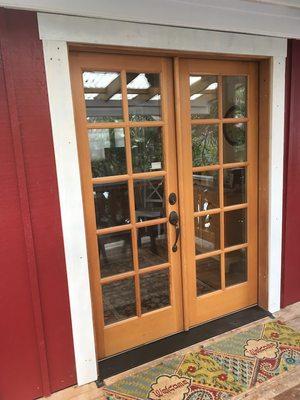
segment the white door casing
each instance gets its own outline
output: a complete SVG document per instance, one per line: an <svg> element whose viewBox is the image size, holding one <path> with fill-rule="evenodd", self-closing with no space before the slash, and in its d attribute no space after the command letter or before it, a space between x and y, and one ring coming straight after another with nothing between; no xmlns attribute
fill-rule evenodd
<svg viewBox="0 0 300 400"><path fill-rule="evenodd" d="M281 263L283 171L284 111L285 61L287 46L287 39L224 32L164 26L79 17L38 13L40 37L43 42L44 54L56 164L65 251L76 366L78 385L84 384L97 379L97 367L95 351L88 264L79 167L77 149L68 58L68 43L75 43L122 46L155 49L238 55L247 55L255 57L271 57L271 97L270 101L271 119L269 166L269 272L268 278L269 312L276 312L280 307Z"/></svg>

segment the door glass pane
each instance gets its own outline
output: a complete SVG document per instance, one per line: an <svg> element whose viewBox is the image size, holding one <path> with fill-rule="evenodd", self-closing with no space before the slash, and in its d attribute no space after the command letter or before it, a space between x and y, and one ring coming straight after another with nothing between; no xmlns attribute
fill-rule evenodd
<svg viewBox="0 0 300 400"><path fill-rule="evenodd" d="M246 193L246 168L232 168L228 169L224 169L223 174L224 172L224 205L227 206L243 203L247 202Z"/></svg>
<svg viewBox="0 0 300 400"><path fill-rule="evenodd" d="M245 123L239 123L235 124L223 124L223 151L224 163L242 162L247 161L247 138L246 129L247 127Z"/></svg>
<svg viewBox="0 0 300 400"><path fill-rule="evenodd" d="M221 275L220 256L211 257L206 259L200 260L196 260L196 268L197 290L197 296L198 296L215 291L221 289Z"/></svg>
<svg viewBox="0 0 300 400"><path fill-rule="evenodd" d="M160 177L158 178L147 179L141 180L134 180L134 186L135 202L136 220L139 221L144 221L159 218L165 217L165 210L164 187L164 179Z"/></svg>
<svg viewBox="0 0 300 400"><path fill-rule="evenodd" d="M240 249L236 251L230 252L225 254L225 278L226 286L230 286L241 283L247 281L247 250L245 247L244 249Z"/></svg>
<svg viewBox="0 0 300 400"><path fill-rule="evenodd" d="M84 94L85 97L86 113L87 122L91 123L96 122L118 122L123 120L121 84L121 80L120 73L116 72L108 72L92 71L90 72L83 72Z"/></svg>
<svg viewBox="0 0 300 400"><path fill-rule="evenodd" d="M195 246L196 254L200 254L220 249L220 215L218 214L205 215L207 216L199 217L195 218Z"/></svg>
<svg viewBox="0 0 300 400"><path fill-rule="evenodd" d="M97 229L99 229L118 225L122 225L130 223L129 203L128 194L128 186L127 182L114 182L116 183L94 184L93 188L94 192L94 199Z"/></svg>
<svg viewBox="0 0 300 400"><path fill-rule="evenodd" d="M98 236L98 248L100 255L100 269L102 278L118 274L129 271L133 269L132 245L131 238L131 232L126 231L124 232L120 232L112 233L105 235Z"/></svg>
<svg viewBox="0 0 300 400"><path fill-rule="evenodd" d="M192 142L193 164L194 167L199 166L203 166L218 163L218 125L215 124L211 125L192 125Z"/></svg>
<svg viewBox="0 0 300 400"><path fill-rule="evenodd" d="M105 325L111 324L134 316L136 315L135 287L133 278L129 278L123 280L112 282L108 284L102 285L103 300L104 312L104 321Z"/></svg>
<svg viewBox="0 0 300 400"><path fill-rule="evenodd" d="M247 209L239 209L233 211L225 212L224 216L225 226L225 247L229 247L234 245L246 243L247 239L247 220L246 222Z"/></svg>
<svg viewBox="0 0 300 400"><path fill-rule="evenodd" d="M133 172L145 172L159 170L163 169L163 154L162 135L162 131L160 127L137 127L130 129L131 142L132 158Z"/></svg>
<svg viewBox="0 0 300 400"><path fill-rule="evenodd" d="M223 118L239 118L247 116L247 76L223 76Z"/></svg>
<svg viewBox="0 0 300 400"><path fill-rule="evenodd" d="M132 121L152 121L161 119L161 104L160 81L159 73L129 73L127 75L127 91L129 115L129 119Z"/></svg>
<svg viewBox="0 0 300 400"><path fill-rule="evenodd" d="M92 177L100 177L124 174L127 173L126 163L125 140L124 130L120 127L115 129L89 129L88 133L92 173Z"/></svg>
<svg viewBox="0 0 300 400"><path fill-rule="evenodd" d="M140 275L141 302L142 309L142 313L145 313L168 306L170 305L169 282L169 269L162 270L150 273L147 273Z"/></svg>
<svg viewBox="0 0 300 400"><path fill-rule="evenodd" d="M137 230L138 252L139 264L139 268L143 268L168 262L168 254L167 231L167 224L161 224L157 225L140 228Z"/></svg>
<svg viewBox="0 0 300 400"><path fill-rule="evenodd" d="M194 211L198 212L219 207L219 171L206 171L204 172L197 172L193 173L193 178L194 200Z"/></svg>
<svg viewBox="0 0 300 400"><path fill-rule="evenodd" d="M203 75L195 75L190 77L190 94L191 116L192 119L201 119L218 118L218 85L217 76Z"/></svg>

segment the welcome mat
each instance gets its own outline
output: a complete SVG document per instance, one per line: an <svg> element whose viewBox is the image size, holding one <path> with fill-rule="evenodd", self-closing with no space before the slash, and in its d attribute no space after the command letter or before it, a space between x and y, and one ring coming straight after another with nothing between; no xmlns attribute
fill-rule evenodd
<svg viewBox="0 0 300 400"><path fill-rule="evenodd" d="M110 385L104 387L104 398L110 400L226 400L247 391L253 387L293 368L300 363L300 334L280 321L274 321L263 323L228 336L205 347L201 346L195 351L171 356L159 363L134 374L121 379Z"/></svg>

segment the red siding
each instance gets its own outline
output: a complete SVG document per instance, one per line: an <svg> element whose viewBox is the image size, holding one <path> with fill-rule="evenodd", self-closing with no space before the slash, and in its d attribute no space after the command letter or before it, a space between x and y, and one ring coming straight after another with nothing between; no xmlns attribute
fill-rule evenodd
<svg viewBox="0 0 300 400"><path fill-rule="evenodd" d="M285 182L283 224L283 258L282 291L282 306L286 306L295 302L300 301L300 249L299 245L300 233L300 213L299 209L300 199L300 40L291 40L289 44L287 63L286 86L286 118L285 141Z"/></svg>
<svg viewBox="0 0 300 400"><path fill-rule="evenodd" d="M2 186L0 193L0 251L1 263L0 296L0 351L1 357L0 380L0 398L4 400L32 399L74 384L75 380L74 359L66 275L53 147L43 57L41 42L38 37L36 13L0 9L0 37L1 41L0 88L0 179Z"/></svg>

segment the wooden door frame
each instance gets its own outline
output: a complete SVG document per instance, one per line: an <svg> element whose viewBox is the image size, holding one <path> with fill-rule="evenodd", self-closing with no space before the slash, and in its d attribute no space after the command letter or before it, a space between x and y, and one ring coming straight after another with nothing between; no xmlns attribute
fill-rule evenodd
<svg viewBox="0 0 300 400"><path fill-rule="evenodd" d="M144 49L120 46L109 46L70 44L69 51L97 52L99 53L132 55L162 57L169 57L173 59L175 101L177 111L180 109L179 98L180 94L179 81L179 59L184 58L207 59L222 61L226 60L231 61L246 61L257 62L259 71L258 100L258 199L258 239L257 243L258 247L258 258L257 262L258 268L258 305L267 310L268 308L268 272L269 266L268 253L269 233L268 229L269 225L269 151L270 129L270 103L271 95L270 91L271 65L271 57L256 57L240 55L214 54L177 51L161 51L157 49ZM186 288L187 283L184 277L186 269L186 258L182 251L182 280L183 288ZM176 133L177 141L180 140L178 133L180 125L180 113L176 112ZM184 316L184 328L188 329L187 313L185 311ZM183 309L187 311L188 303L184 295L183 304ZM180 173L180 165L178 164L179 188L181 184ZM184 230L184 219L181 217L181 225ZM183 190L178 190L183 194Z"/></svg>
<svg viewBox="0 0 300 400"><path fill-rule="evenodd" d="M259 77L257 98L258 104L258 186L257 188L258 194L257 209L258 207L257 236L257 271L258 287L257 304L267 310L268 308L268 248L269 234L268 230L269 212L269 157L270 105L270 78L271 58L256 58L245 56L218 55L205 53L162 51L154 49L149 50L118 46L85 46L72 44L68 47L70 52L77 52L101 54L124 54L124 56L155 57L167 57L173 60L174 92L175 99L176 139L177 144L176 149L177 153L181 147L181 136L178 131L181 129L179 67L180 59L193 59L204 60L256 62L258 65ZM189 300L187 295L188 287L187 280L185 277L188 270L187 266L188 258L183 250L181 255L183 296L182 294L183 316L184 316L183 325L185 330L190 329L190 324L188 315ZM181 162L183 157L177 156L178 196L180 196L180 202L184 202L183 200L184 192L182 184L183 179ZM185 220L183 216L184 209L180 207L180 217L181 231L184 231L185 224ZM183 237L181 234L179 240L181 249ZM96 332L100 329L95 328L95 318L94 320L94 328ZM93 286L92 278L90 284ZM263 131L263 135L259 134Z"/></svg>
<svg viewBox="0 0 300 400"><path fill-rule="evenodd" d="M69 48L70 53L74 52L86 54L90 53L101 54L122 54L130 56L150 57L169 57L173 62L175 106L177 153L181 148L181 136L178 131L181 129L180 104L180 98L179 67L180 59L199 59L225 61L249 61L258 63L259 77L259 84L257 96L257 100L259 105L258 116L258 188L258 210L257 233L258 237L257 244L257 262L258 294L257 303L263 308L267 309L268 305L268 225L269 199L269 131L270 109L269 105L270 101L270 58L262 59L253 59L253 57L226 56L210 54L182 52L163 52L156 50L137 49L109 46L92 46L70 45ZM184 330L188 330L190 325L188 313L189 301L187 294L188 286L186 276L188 270L187 266L188 258L184 251L181 252L183 299ZM180 197L180 202L184 203L183 197L185 192L182 185L183 180L181 163L183 157L177 157L178 194ZM185 219L183 215L184 210L181 206L180 212L181 230L184 231L185 227ZM99 330L95 324L95 314L94 316L94 330L99 334ZM92 288L95 284L90 276L90 284ZM183 238L181 234L180 243L182 244ZM265 132L261 136L259 132ZM97 305L94 309L99 310ZM260 118L261 114L265 118ZM99 348L97 352L99 355Z"/></svg>

